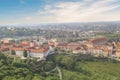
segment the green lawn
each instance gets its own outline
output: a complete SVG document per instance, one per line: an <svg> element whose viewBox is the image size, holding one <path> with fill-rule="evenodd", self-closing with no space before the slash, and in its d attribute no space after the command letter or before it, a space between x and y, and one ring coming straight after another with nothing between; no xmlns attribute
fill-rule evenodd
<svg viewBox="0 0 120 80"><path fill-rule="evenodd" d="M87 62L84 64L82 64L82 69L90 73L90 74L83 73L78 71L70 71L63 69L62 68L63 80L120 80L120 64L118 63L104 62ZM79 65L81 65L80 63Z"/></svg>

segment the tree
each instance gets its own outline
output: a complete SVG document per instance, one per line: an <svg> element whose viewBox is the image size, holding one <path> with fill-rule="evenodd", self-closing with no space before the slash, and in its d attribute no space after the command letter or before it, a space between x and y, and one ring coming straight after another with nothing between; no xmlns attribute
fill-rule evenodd
<svg viewBox="0 0 120 80"><path fill-rule="evenodd" d="M32 74L28 74L25 78L24 80L32 80L33 75Z"/></svg>
<svg viewBox="0 0 120 80"><path fill-rule="evenodd" d="M27 50L24 50L23 52L23 56L26 57L27 57Z"/></svg>
<svg viewBox="0 0 120 80"><path fill-rule="evenodd" d="M16 42L15 41L14 39L9 41L12 43Z"/></svg>
<svg viewBox="0 0 120 80"><path fill-rule="evenodd" d="M38 75L35 75L32 80L45 80L42 76Z"/></svg>
<svg viewBox="0 0 120 80"><path fill-rule="evenodd" d="M11 50L11 54L13 55L17 55L16 54L15 50Z"/></svg>
<svg viewBox="0 0 120 80"><path fill-rule="evenodd" d="M74 65L74 61L75 62L73 58L73 57L68 56L64 56L60 62L60 64L66 68L67 69L73 69Z"/></svg>
<svg viewBox="0 0 120 80"><path fill-rule="evenodd" d="M0 45L4 43L0 41Z"/></svg>

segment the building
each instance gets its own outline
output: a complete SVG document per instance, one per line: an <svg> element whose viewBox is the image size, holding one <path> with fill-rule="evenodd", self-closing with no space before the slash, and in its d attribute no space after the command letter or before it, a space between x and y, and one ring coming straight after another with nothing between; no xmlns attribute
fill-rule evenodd
<svg viewBox="0 0 120 80"><path fill-rule="evenodd" d="M25 48L31 47L30 46L30 42L28 41L22 41L20 45Z"/></svg>
<svg viewBox="0 0 120 80"><path fill-rule="evenodd" d="M11 51L14 50L17 56L22 57L23 57L23 51L26 49L22 47L14 47L10 49Z"/></svg>
<svg viewBox="0 0 120 80"><path fill-rule="evenodd" d="M113 42L113 43L112 55L110 56L115 57L120 57L120 42Z"/></svg>
<svg viewBox="0 0 120 80"><path fill-rule="evenodd" d="M32 47L26 48L22 47L18 46L20 47L14 47L10 49L15 51L17 56L21 57L25 57L23 55L23 51L26 50L27 52L27 57L31 57L40 58L41 59L46 58L50 51L49 48L45 48L41 47L43 48L37 47Z"/></svg>
<svg viewBox="0 0 120 80"><path fill-rule="evenodd" d="M13 44L11 43L4 43L0 45L0 48L12 48L13 46Z"/></svg>
<svg viewBox="0 0 120 80"><path fill-rule="evenodd" d="M81 50L82 48L83 50L83 46L81 44L77 43L59 43L57 46L57 48L62 49L60 50L71 51L72 53L76 53L76 54L80 52Z"/></svg>
<svg viewBox="0 0 120 80"><path fill-rule="evenodd" d="M10 53L10 52L9 48L0 48L0 51L4 53Z"/></svg>
<svg viewBox="0 0 120 80"><path fill-rule="evenodd" d="M107 39L105 38L95 38L97 39L92 39L88 42L86 42L86 44L88 47L92 47L104 45L107 43Z"/></svg>
<svg viewBox="0 0 120 80"><path fill-rule="evenodd" d="M43 59L46 57L47 57L47 56L49 53L49 49L42 48L38 49L40 48L37 49L33 48L34 49L29 49L28 52L29 57L34 57L38 58Z"/></svg>

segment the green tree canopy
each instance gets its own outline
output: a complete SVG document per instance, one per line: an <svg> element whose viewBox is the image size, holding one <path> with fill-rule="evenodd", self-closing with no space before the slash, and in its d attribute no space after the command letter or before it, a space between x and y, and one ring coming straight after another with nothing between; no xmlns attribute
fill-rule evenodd
<svg viewBox="0 0 120 80"><path fill-rule="evenodd" d="M27 57L27 50L24 50L23 52L23 56L26 57Z"/></svg>
<svg viewBox="0 0 120 80"><path fill-rule="evenodd" d="M13 55L17 55L16 54L15 50L11 50L11 54Z"/></svg>

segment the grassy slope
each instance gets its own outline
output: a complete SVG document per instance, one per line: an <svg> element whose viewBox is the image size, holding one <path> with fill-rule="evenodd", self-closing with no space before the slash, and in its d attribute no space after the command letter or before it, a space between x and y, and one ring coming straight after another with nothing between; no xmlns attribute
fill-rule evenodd
<svg viewBox="0 0 120 80"><path fill-rule="evenodd" d="M87 62L87 63L82 65L83 70L85 70L89 71L91 75L87 75L79 72L75 72L62 69L63 76L63 80L120 80L120 64L116 63L102 62Z"/></svg>

